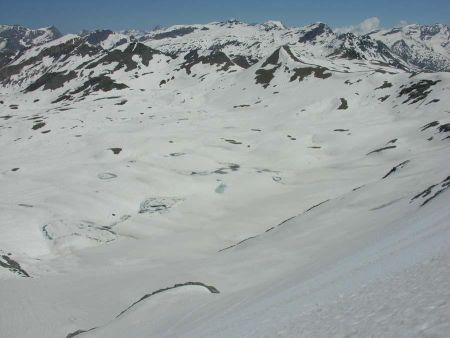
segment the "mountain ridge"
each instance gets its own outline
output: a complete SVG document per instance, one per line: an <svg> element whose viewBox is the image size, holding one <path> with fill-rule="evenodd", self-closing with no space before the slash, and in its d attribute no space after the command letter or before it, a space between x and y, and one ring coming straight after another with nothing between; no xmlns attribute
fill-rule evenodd
<svg viewBox="0 0 450 338"><path fill-rule="evenodd" d="M87 44L98 46L105 50L116 48L124 44L138 41L151 47L173 55L188 52L194 49L216 49L240 58L251 60L260 59L274 51L269 49L273 45L297 44L299 48L316 56L343 54L343 57L373 59L384 61L389 59L391 63L417 71L450 71L450 31L446 25L414 25L373 32L365 35L337 34L324 23L316 23L302 27L286 28L281 22L271 21L261 24L249 24L234 20L224 21L200 25L176 25L147 32L137 31L128 31L96 30L68 36L83 38ZM0 49L1 65L8 65L22 52L64 37L55 29L57 33L51 33L53 28L28 30L20 26L10 26L9 28L21 31L23 36L35 32L47 32L46 36L17 45L17 39L12 42L7 38L3 38L10 46L16 43L17 47ZM433 41L428 41L431 35Z"/></svg>

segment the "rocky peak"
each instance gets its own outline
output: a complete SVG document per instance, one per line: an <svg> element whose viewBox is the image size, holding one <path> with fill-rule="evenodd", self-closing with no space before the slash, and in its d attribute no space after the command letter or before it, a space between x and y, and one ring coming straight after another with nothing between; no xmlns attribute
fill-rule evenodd
<svg viewBox="0 0 450 338"><path fill-rule="evenodd" d="M328 36L333 34L333 32L330 27L323 23L316 23L305 27L305 30L303 34L299 39L299 43L313 42L320 36Z"/></svg>

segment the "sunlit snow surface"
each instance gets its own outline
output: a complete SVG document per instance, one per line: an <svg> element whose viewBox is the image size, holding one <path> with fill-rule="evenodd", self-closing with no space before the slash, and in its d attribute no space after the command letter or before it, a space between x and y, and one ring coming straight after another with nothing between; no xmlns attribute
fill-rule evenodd
<svg viewBox="0 0 450 338"><path fill-rule="evenodd" d="M191 75L178 69L180 61L157 55L148 65L134 72L116 71L112 78L130 88L93 93L80 100L51 103L61 92L40 90L25 94L14 86L0 89L0 198L0 337L271 337L446 337L450 331L450 208L449 133L445 126L450 122L450 74L442 73L414 75L388 67L358 61L318 59L314 65L328 67L331 76L324 79L310 74L302 80L290 81L294 69L316 60L305 55L300 65L283 49L274 78L266 88L255 82L255 72L263 67L264 58L248 69L231 66L232 73L204 63L193 66ZM414 103L400 91L422 80L437 81L424 98ZM95 75L114 67L110 65L95 68ZM162 86L159 82L174 75L175 79Z"/></svg>

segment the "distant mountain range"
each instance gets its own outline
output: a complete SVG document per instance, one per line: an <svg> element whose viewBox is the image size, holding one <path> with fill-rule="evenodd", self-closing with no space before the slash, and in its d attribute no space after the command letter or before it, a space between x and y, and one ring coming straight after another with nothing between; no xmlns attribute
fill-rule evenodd
<svg viewBox="0 0 450 338"><path fill-rule="evenodd" d="M389 47L397 56L414 66L425 71L450 71L450 30L447 25L439 24L433 25L410 25L399 28L374 32L368 35L373 38L381 41Z"/></svg>
<svg viewBox="0 0 450 338"><path fill-rule="evenodd" d="M134 30L118 32L107 30L85 31L77 35L67 35L58 43L62 44L68 37L80 40L79 44L98 47L98 53L135 41L170 54L175 55L195 49L211 50L224 52L243 66L250 64L270 53L270 49L275 45L294 44L302 53L325 57L341 57L355 59L376 60L419 71L450 71L450 28L444 24L426 25L408 25L403 27L376 31L360 37L351 33L335 34L327 24L319 23L297 28L286 28L281 22L271 21L261 24L248 24L233 20L225 22L219 22L203 25L179 25L147 32ZM54 26L38 29L30 29L17 25L12 26L0 25L0 65L4 66L19 57L26 51L64 37Z"/></svg>
<svg viewBox="0 0 450 338"><path fill-rule="evenodd" d="M37 46L59 38L63 35L54 26L37 29L31 29L16 25L8 26L10 25L0 25L0 66L6 64L19 52L29 48Z"/></svg>

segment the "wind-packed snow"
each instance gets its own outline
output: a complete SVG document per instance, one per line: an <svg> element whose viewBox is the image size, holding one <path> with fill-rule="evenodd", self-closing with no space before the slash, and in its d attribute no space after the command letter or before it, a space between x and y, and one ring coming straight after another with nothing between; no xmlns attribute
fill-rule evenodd
<svg viewBox="0 0 450 338"><path fill-rule="evenodd" d="M276 21L254 26L233 22L171 27L132 38L128 34L97 31L95 37L68 36L25 50L20 58L0 69L0 191L0 337L446 337L450 329L449 267L450 229L449 217L450 73L410 73L415 67L386 50L376 50L377 41L348 36L342 41L321 23L301 28L286 28ZM254 60L243 68L234 59L240 55Z"/></svg>

